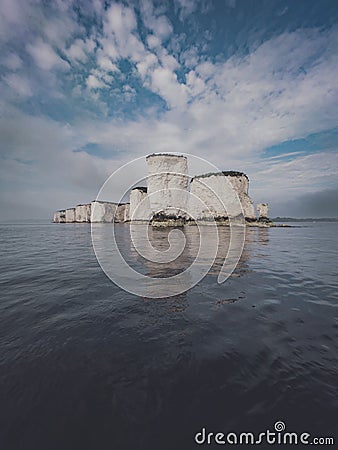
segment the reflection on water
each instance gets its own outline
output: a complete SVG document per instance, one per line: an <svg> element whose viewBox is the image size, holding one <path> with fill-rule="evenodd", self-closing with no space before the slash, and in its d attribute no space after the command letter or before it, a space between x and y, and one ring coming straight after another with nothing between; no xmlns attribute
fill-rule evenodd
<svg viewBox="0 0 338 450"><path fill-rule="evenodd" d="M270 228L258 228L257 230L258 238L258 242L262 245L267 245L269 242L269 238Z"/></svg>
<svg viewBox="0 0 338 450"><path fill-rule="evenodd" d="M101 266L108 277L119 286L132 293L142 296L156 298L162 298L179 294L191 288L205 277L208 273L217 275L216 283L222 283L230 276L238 264L240 258L245 259L246 249L242 257L245 240L245 226L219 227L215 225L191 226L176 229L170 228L153 228L145 224L116 225L114 229L110 226L105 226L94 224L92 228L92 239L96 255ZM250 236L247 236L247 248Z"/></svg>
<svg viewBox="0 0 338 450"><path fill-rule="evenodd" d="M310 224L297 228L247 229L245 246L237 268L225 283L217 283L218 272L229 242L229 229L220 228L220 244L217 257L210 273L187 292L171 298L153 299L136 297L118 288L101 271L91 247L90 227L80 224L2 226L0 274L2 300L0 304L0 445L4 450L94 450L152 450L195 449L192 436L204 426L211 431L264 431L272 428L275 420L284 420L288 431L308 432L321 436L336 436L338 363L338 282L336 271L338 259L337 224ZM117 228L121 250L137 270L152 276L168 276L159 262L146 262L130 246L129 231L122 225ZM185 233L188 251L179 256L182 270L195 256L197 230L193 227ZM151 237L157 249L168 249L168 238L161 232ZM106 236L111 237L111 227L103 226ZM171 265L170 272L175 273L177 267Z"/></svg>

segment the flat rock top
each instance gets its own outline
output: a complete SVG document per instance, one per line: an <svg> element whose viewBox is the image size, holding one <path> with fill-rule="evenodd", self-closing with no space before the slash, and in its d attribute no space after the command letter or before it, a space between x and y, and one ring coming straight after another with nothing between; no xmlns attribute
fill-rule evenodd
<svg viewBox="0 0 338 450"><path fill-rule="evenodd" d="M204 178L214 176L223 176L240 177L244 176L245 177L248 179L247 175L243 172L237 171L223 171L219 172L214 172L198 175L193 177L192 180L195 179Z"/></svg>
<svg viewBox="0 0 338 450"><path fill-rule="evenodd" d="M179 155L166 153L154 153L149 155L148 156L147 154L146 159L156 157L167 157L180 158L187 159L187 157L183 155Z"/></svg>

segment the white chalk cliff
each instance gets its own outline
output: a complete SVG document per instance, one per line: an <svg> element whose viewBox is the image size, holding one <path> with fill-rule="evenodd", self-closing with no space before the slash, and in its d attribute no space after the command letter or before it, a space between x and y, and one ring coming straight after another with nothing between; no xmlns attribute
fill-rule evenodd
<svg viewBox="0 0 338 450"><path fill-rule="evenodd" d="M190 187L191 196L189 214L196 219L211 218L218 218L236 217L242 214L247 220L255 220L255 215L253 202L248 194L248 180L245 174L238 172L221 172L219 173L213 173L194 177L191 182Z"/></svg>
<svg viewBox="0 0 338 450"><path fill-rule="evenodd" d="M180 156L168 154L153 154L146 157L148 171L147 182L147 194L149 199L150 209L153 216L159 213L169 217L174 216L180 217L186 215L187 208L186 195L189 179L187 158L184 156Z"/></svg>
<svg viewBox="0 0 338 450"><path fill-rule="evenodd" d="M138 222L142 222L146 221L148 222L151 218L149 199L147 193L147 188L143 187L136 187L131 190L130 195L129 217L131 221Z"/></svg>
<svg viewBox="0 0 338 450"><path fill-rule="evenodd" d="M122 204L95 200L90 203L55 212L53 216L53 222L60 223L82 223L91 222L95 223L150 222L154 225L158 221L175 225L179 221L184 224L186 220L212 219L221 219L225 221L229 218L243 216L248 223L269 223L268 214L268 205L264 203L257 204L258 220L256 217L254 204L249 194L249 179L243 172L227 171L200 175L193 177L189 184L188 163L187 157L181 155L167 154L153 154L146 157L147 169L147 187L134 187L130 192L130 203Z"/></svg>

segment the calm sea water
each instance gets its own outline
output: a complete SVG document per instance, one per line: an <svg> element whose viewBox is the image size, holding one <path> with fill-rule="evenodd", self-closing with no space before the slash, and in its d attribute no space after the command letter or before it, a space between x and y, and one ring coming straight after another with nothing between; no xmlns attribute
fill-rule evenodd
<svg viewBox="0 0 338 450"><path fill-rule="evenodd" d="M199 448L193 437L202 427L215 432L272 430L277 419L284 421L288 431L309 432L318 436L335 436L337 443L338 391L338 223L307 223L295 228L249 229L243 254L239 266L228 281L221 285L216 283L217 275L214 270L191 290L177 297L159 300L136 297L123 291L112 283L100 269L91 246L90 227L86 224L1 225L0 382L0 448L4 450L106 450L155 450L159 449L182 450ZM119 225L120 246L130 247L125 225ZM159 232L157 237L159 244L167 238Z"/></svg>

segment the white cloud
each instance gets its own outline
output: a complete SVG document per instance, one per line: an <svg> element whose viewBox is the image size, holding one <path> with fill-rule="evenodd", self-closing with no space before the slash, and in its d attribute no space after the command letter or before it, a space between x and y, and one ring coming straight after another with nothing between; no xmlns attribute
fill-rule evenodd
<svg viewBox="0 0 338 450"><path fill-rule="evenodd" d="M126 101L130 101L134 99L136 96L136 90L129 85L124 85L123 88L124 98Z"/></svg>
<svg viewBox="0 0 338 450"><path fill-rule="evenodd" d="M181 21L185 20L185 19L197 10L198 4L196 0L175 0L175 6L176 8L179 12L179 17Z"/></svg>
<svg viewBox="0 0 338 450"><path fill-rule="evenodd" d="M104 36L100 43L102 45L104 54L105 54L111 57L113 61L119 58L126 58L135 63L139 62L145 54L146 50L137 33L137 24L135 12L132 8L118 4L112 4L110 8L108 9L104 18Z"/></svg>
<svg viewBox="0 0 338 450"><path fill-rule="evenodd" d="M87 61L88 57L84 49L85 42L81 39L76 39L69 48L65 52L68 58L73 61L79 61L83 63Z"/></svg>
<svg viewBox="0 0 338 450"><path fill-rule="evenodd" d="M15 0L1 0L1 5L0 12L1 10L1 15L4 19L10 23L17 23L21 21L22 19L22 10L21 10L19 2Z"/></svg>
<svg viewBox="0 0 338 450"><path fill-rule="evenodd" d="M96 76L91 74L92 75L89 75L86 81L86 84L89 89L98 89L102 88L107 87L105 82L101 80Z"/></svg>
<svg viewBox="0 0 338 450"><path fill-rule="evenodd" d="M165 68L170 70L173 71L179 68L180 67L178 61L171 55L168 52L165 48L162 48L158 49L157 54L161 63L161 65Z"/></svg>
<svg viewBox="0 0 338 450"><path fill-rule="evenodd" d="M44 39L54 46L61 49L65 48L66 44L75 34L79 35L84 33L84 29L80 26L78 22L72 13L71 6L70 4L65 4L66 9L65 13L57 15L56 17L49 18L45 18L44 22L44 26L42 32Z"/></svg>
<svg viewBox="0 0 338 450"><path fill-rule="evenodd" d="M152 89L165 99L168 104L171 108L179 107L181 108L185 106L187 96L186 93L186 86L178 82L176 74L168 69L162 67L158 67L153 71L151 75L152 81L151 85Z"/></svg>
<svg viewBox="0 0 338 450"><path fill-rule="evenodd" d="M197 75L195 71L191 71L187 74L186 78L186 82L188 89L189 87L191 97L194 97L201 94L205 91L206 87L206 86L203 80Z"/></svg>
<svg viewBox="0 0 338 450"><path fill-rule="evenodd" d="M25 97L29 97L33 95L33 94L29 81L24 77L14 73L12 73L4 77L4 79L8 86L14 91L21 96Z"/></svg>
<svg viewBox="0 0 338 450"><path fill-rule="evenodd" d="M99 52L97 58L97 63L100 69L104 70L102 71L113 72L119 72L119 70L116 64L113 63L110 58L106 56L101 52Z"/></svg>
<svg viewBox="0 0 338 450"><path fill-rule="evenodd" d="M16 54L15 53L11 53L5 57L2 61L2 62L8 69L15 70L20 69L18 68L22 67L23 63L22 59Z"/></svg>
<svg viewBox="0 0 338 450"><path fill-rule="evenodd" d="M69 69L69 64L56 53L52 47L52 46L44 42L40 39L37 39L34 44L27 44L27 50L33 58L36 64L40 69L48 71L55 68L58 69L65 70Z"/></svg>
<svg viewBox="0 0 338 450"><path fill-rule="evenodd" d="M153 54L151 53L147 53L143 59L139 62L138 62L136 66L138 71L141 76L143 80L149 72L150 73L154 68L158 66L158 61L157 57Z"/></svg>
<svg viewBox="0 0 338 450"><path fill-rule="evenodd" d="M173 31L173 28L169 20L166 16L162 15L157 17L156 18L151 27L149 27L155 34L163 39L164 39L168 38Z"/></svg>
<svg viewBox="0 0 338 450"><path fill-rule="evenodd" d="M186 67L190 68L194 68L200 61L200 57L197 46L193 46L184 51L180 54L180 62L184 64Z"/></svg>
<svg viewBox="0 0 338 450"><path fill-rule="evenodd" d="M156 37L162 41L167 39L171 35L173 31L172 25L167 17L163 14L158 14L158 11L154 10L154 6L152 1L148 0L142 0L140 5L141 9L141 13L143 21L146 27L151 30Z"/></svg>
<svg viewBox="0 0 338 450"><path fill-rule="evenodd" d="M77 38L79 39L74 40L68 49L64 52L68 58L74 63L78 63L79 62L84 64L88 61L88 57L94 53L96 46L96 42L92 39L83 39Z"/></svg>
<svg viewBox="0 0 338 450"><path fill-rule="evenodd" d="M107 33L112 32L116 35L119 41L127 37L132 31L136 29L137 23L135 13L133 9L128 7L121 4L112 4L110 8L107 10L105 18L105 30Z"/></svg>
<svg viewBox="0 0 338 450"><path fill-rule="evenodd" d="M151 34L147 36L147 43L150 49L153 49L159 47L161 44L161 40L156 36L152 34Z"/></svg>

